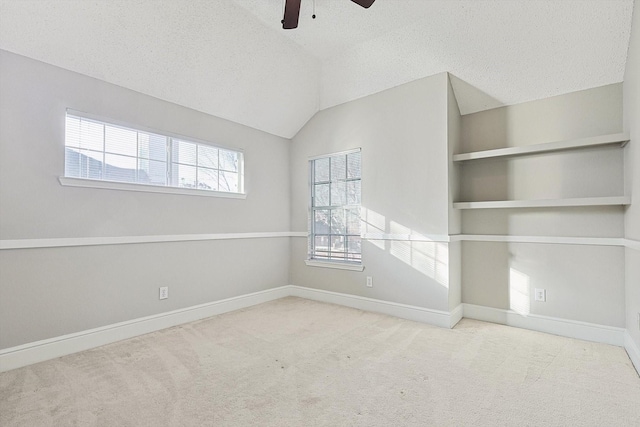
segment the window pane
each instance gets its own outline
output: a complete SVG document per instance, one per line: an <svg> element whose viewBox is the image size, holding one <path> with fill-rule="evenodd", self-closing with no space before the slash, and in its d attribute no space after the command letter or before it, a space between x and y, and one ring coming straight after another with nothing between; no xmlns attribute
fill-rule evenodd
<svg viewBox="0 0 640 427"><path fill-rule="evenodd" d="M198 145L198 166L206 167L207 168L218 169L218 149L204 145Z"/></svg>
<svg viewBox="0 0 640 427"><path fill-rule="evenodd" d="M350 209L346 211L346 223L347 227L346 234L355 235L361 235L361 227L360 212L359 208L357 209Z"/></svg>
<svg viewBox="0 0 640 427"><path fill-rule="evenodd" d="M138 156L143 158L167 162L166 161L167 155L167 147L166 149L167 138L161 135L142 133L138 133Z"/></svg>
<svg viewBox="0 0 640 427"><path fill-rule="evenodd" d="M82 155L94 160L100 164L101 166L102 164L103 156L102 152L93 151L89 150L79 150Z"/></svg>
<svg viewBox="0 0 640 427"><path fill-rule="evenodd" d="M361 204L361 181L349 181L346 183L347 199L346 203L349 205Z"/></svg>
<svg viewBox="0 0 640 427"><path fill-rule="evenodd" d="M179 140L173 139L173 145L172 162L190 165L196 165L196 144ZM194 179L194 186L195 184L195 177Z"/></svg>
<svg viewBox="0 0 640 427"><path fill-rule="evenodd" d="M222 170L236 172L238 171L238 153L230 151L224 150L219 150L220 162L220 169Z"/></svg>
<svg viewBox="0 0 640 427"><path fill-rule="evenodd" d="M139 183L148 184L150 183L149 172L148 174L149 168L149 160L145 159L138 159L138 167L137 182Z"/></svg>
<svg viewBox="0 0 640 427"><path fill-rule="evenodd" d="M101 124L85 120L81 120L80 127L80 148L91 149L89 150L104 151L104 126Z"/></svg>
<svg viewBox="0 0 640 427"><path fill-rule="evenodd" d="M137 166L136 158L111 154L105 154L105 160L104 179L115 181L136 182Z"/></svg>
<svg viewBox="0 0 640 427"><path fill-rule="evenodd" d="M347 155L347 179L357 178L361 178L361 152L353 153Z"/></svg>
<svg viewBox="0 0 640 427"><path fill-rule="evenodd" d="M119 154L135 157L137 154L137 133L138 132L122 128L110 126L105 126L105 151L110 153Z"/></svg>
<svg viewBox="0 0 640 427"><path fill-rule="evenodd" d="M314 206L318 206L322 207L325 206L329 206L329 202L330 184L315 184L315 195Z"/></svg>
<svg viewBox="0 0 640 427"><path fill-rule="evenodd" d="M345 237L341 236L331 236L331 247L332 257L344 257L345 247Z"/></svg>
<svg viewBox="0 0 640 427"><path fill-rule="evenodd" d="M140 159L138 161L138 181L136 182L157 185L166 185L167 181L166 166L166 162L161 162L152 160Z"/></svg>
<svg viewBox="0 0 640 427"><path fill-rule="evenodd" d="M214 191L218 191L218 170L212 169L198 168L198 189Z"/></svg>
<svg viewBox="0 0 640 427"><path fill-rule="evenodd" d="M329 255L329 236L325 235L316 235L314 239L315 253L316 257L322 257L327 258Z"/></svg>
<svg viewBox="0 0 640 427"><path fill-rule="evenodd" d="M344 210L342 209L335 209L331 211L331 234L346 234L346 228Z"/></svg>
<svg viewBox="0 0 640 427"><path fill-rule="evenodd" d="M346 204L346 184L343 180L339 182L331 182L331 206L340 206Z"/></svg>
<svg viewBox="0 0 640 427"><path fill-rule="evenodd" d="M67 147L65 154L65 176L81 178L96 179L102 179L102 153L99 153L86 150L74 150Z"/></svg>
<svg viewBox="0 0 640 427"><path fill-rule="evenodd" d="M78 150L74 150L70 148L65 148L65 177L81 177L80 172L80 154Z"/></svg>
<svg viewBox="0 0 640 427"><path fill-rule="evenodd" d="M342 180L346 179L346 156L331 157L331 181L338 180Z"/></svg>
<svg viewBox="0 0 640 427"><path fill-rule="evenodd" d="M65 146L69 147L73 147L80 148L80 140L81 142L80 133L80 119L76 117L70 116L66 116L65 137Z"/></svg>
<svg viewBox="0 0 640 427"><path fill-rule="evenodd" d="M330 158L323 158L319 159L313 161L315 178L314 182L329 182L329 170Z"/></svg>
<svg viewBox="0 0 640 427"><path fill-rule="evenodd" d="M348 252L351 254L361 254L361 238L359 237L348 237L347 239Z"/></svg>
<svg viewBox="0 0 640 427"><path fill-rule="evenodd" d="M239 183L238 178L238 174L234 172L219 171L219 191L232 192L238 192L238 187Z"/></svg>
<svg viewBox="0 0 640 427"><path fill-rule="evenodd" d="M314 231L315 234L325 234L325 235L330 233L329 218L329 210L315 210L315 214Z"/></svg>
<svg viewBox="0 0 640 427"><path fill-rule="evenodd" d="M176 164L174 162L172 169L172 175L173 185L178 187L185 188L196 188L196 167L192 166Z"/></svg>

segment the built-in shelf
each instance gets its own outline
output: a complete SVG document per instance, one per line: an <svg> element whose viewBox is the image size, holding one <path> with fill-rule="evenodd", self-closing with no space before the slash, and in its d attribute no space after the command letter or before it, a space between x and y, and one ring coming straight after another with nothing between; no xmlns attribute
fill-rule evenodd
<svg viewBox="0 0 640 427"><path fill-rule="evenodd" d="M584 206L628 205L631 203L631 198L627 196L615 196L613 197L598 197L578 198L558 199L536 200L522 200L500 201L457 202L453 203L454 208L461 209L479 209L502 208L523 208L546 207L561 207Z"/></svg>
<svg viewBox="0 0 640 427"><path fill-rule="evenodd" d="M612 145L616 145L623 147L628 143L630 138L628 133L618 133L615 134L569 140L546 143L524 146L503 148L481 151L465 153L453 155L453 162L459 162L480 159L503 157L510 157L567 150Z"/></svg>

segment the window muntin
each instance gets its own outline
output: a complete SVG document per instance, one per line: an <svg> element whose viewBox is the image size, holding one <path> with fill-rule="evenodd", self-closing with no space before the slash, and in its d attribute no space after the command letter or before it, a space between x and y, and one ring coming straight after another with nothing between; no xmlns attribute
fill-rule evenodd
<svg viewBox="0 0 640 427"><path fill-rule="evenodd" d="M361 224L360 220L361 188L361 154L358 150L350 152L331 155L310 160L311 190L311 206L309 250L309 259L321 261L335 261L361 264Z"/></svg>
<svg viewBox="0 0 640 427"><path fill-rule="evenodd" d="M65 177L170 187L230 193L243 193L242 165L243 153L209 145L107 123L73 114L67 113L66 120L65 153Z"/></svg>

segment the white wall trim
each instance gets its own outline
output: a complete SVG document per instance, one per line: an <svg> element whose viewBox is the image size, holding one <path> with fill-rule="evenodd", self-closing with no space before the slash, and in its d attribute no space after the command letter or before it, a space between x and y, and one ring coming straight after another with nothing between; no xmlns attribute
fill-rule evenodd
<svg viewBox="0 0 640 427"><path fill-rule="evenodd" d="M361 237L367 240L384 240L407 241L434 242L448 242L451 240L449 235L433 235L411 234L401 234L379 233L363 233Z"/></svg>
<svg viewBox="0 0 640 427"><path fill-rule="evenodd" d="M624 338L624 346L627 353L635 368L640 376L640 349L637 345L633 340L628 332L629 331L625 331Z"/></svg>
<svg viewBox="0 0 640 427"><path fill-rule="evenodd" d="M298 237L297 233L287 232L253 232L251 233L228 233L206 234L164 235L105 237L50 238L42 239L30 239L0 240L0 250L40 248L83 246L110 245L150 243L178 242L212 240L247 239L269 238Z"/></svg>
<svg viewBox="0 0 640 427"><path fill-rule="evenodd" d="M573 338L619 346L625 346L625 329L621 328L553 317L531 314L525 316L511 310L501 309L464 303L464 317L484 321L522 328L537 331Z"/></svg>
<svg viewBox="0 0 640 427"><path fill-rule="evenodd" d="M290 288L290 295L317 301L331 303L367 311L376 312L445 328L452 328L452 314L448 312L392 302L353 295L292 285Z"/></svg>
<svg viewBox="0 0 640 427"><path fill-rule="evenodd" d="M401 234L379 233L363 233L361 237L368 240L416 241L449 243L450 242L467 241L495 242L516 243L532 243L555 244L608 246L617 246L640 250L640 241L618 237L577 237L555 236L532 236L510 235L487 235L471 234L437 235ZM300 231L298 232L290 232L288 237L308 238L308 232Z"/></svg>
<svg viewBox="0 0 640 427"><path fill-rule="evenodd" d="M360 264L355 264L343 262L320 261L311 259L312 260L305 260L305 263L307 266L324 268L338 269L343 270L358 271L360 272L364 270L364 265Z"/></svg>
<svg viewBox="0 0 640 427"><path fill-rule="evenodd" d="M285 297L290 295L289 285L185 308L131 320L88 330L26 344L6 349L0 351L0 372L6 371L93 348L156 331L220 314L244 308Z"/></svg>
<svg viewBox="0 0 640 427"><path fill-rule="evenodd" d="M449 235L434 235L412 234L402 234L380 233L364 233L360 235L362 239L371 240L381 240L404 241L436 242L449 242L452 240ZM292 232L292 237L307 237L309 236L308 232Z"/></svg>
<svg viewBox="0 0 640 427"><path fill-rule="evenodd" d="M103 189L143 192L174 194L192 196L215 197L221 198L246 199L247 193L238 193L192 189L136 183L119 182L84 178L76 178L59 176L58 179L62 186Z"/></svg>
<svg viewBox="0 0 640 427"><path fill-rule="evenodd" d="M346 150L340 152L325 154L316 155L308 157L309 162L310 161L315 160L323 158L340 156L361 152L361 148L360 147L352 149Z"/></svg>
<svg viewBox="0 0 640 427"><path fill-rule="evenodd" d="M624 239L625 247L636 250L640 251L640 241L632 239Z"/></svg>
<svg viewBox="0 0 640 427"><path fill-rule="evenodd" d="M559 244L582 245L613 246L625 246L625 239L621 238L595 237L573 237L551 236L530 236L508 235L483 235L462 234L450 236L452 241L471 241L494 242L521 243L536 243Z"/></svg>

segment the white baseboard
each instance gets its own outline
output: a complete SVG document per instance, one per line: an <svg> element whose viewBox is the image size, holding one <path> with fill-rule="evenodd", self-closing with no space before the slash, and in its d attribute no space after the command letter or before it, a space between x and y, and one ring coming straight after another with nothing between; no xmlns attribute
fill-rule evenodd
<svg viewBox="0 0 640 427"><path fill-rule="evenodd" d="M619 346L625 346L626 329L565 319L532 314L524 316L514 311L464 303L463 307L464 317L484 321L501 324L573 338Z"/></svg>
<svg viewBox="0 0 640 427"><path fill-rule="evenodd" d="M0 372L6 371L97 347L152 332L289 296L295 296L389 315L445 328L452 328L464 317L570 337L625 347L636 369L640 372L640 351L625 329L570 320L537 315L523 316L513 311L469 304L461 304L449 312L317 289L289 285L253 293L132 320L5 349L0 351Z"/></svg>
<svg viewBox="0 0 640 427"><path fill-rule="evenodd" d="M289 285L275 288L181 309L75 333L35 342L2 350L0 350L0 372L6 371L97 347L141 335L220 314L244 308L285 297L290 295Z"/></svg>
<svg viewBox="0 0 640 427"><path fill-rule="evenodd" d="M634 342L629 333L625 330L624 339L624 346L627 353L635 368L640 376L640 349L636 343Z"/></svg>
<svg viewBox="0 0 640 427"><path fill-rule="evenodd" d="M464 316L464 308L463 304L460 304L450 312L450 328L453 328Z"/></svg>
<svg viewBox="0 0 640 427"><path fill-rule="evenodd" d="M445 328L451 328L456 322L452 324L452 314L445 311L435 310L414 306L353 295L334 292L311 288L296 286L292 285L290 288L290 295L317 301L326 302L359 309L386 314L405 319L429 324ZM460 308L460 314L463 312Z"/></svg>

